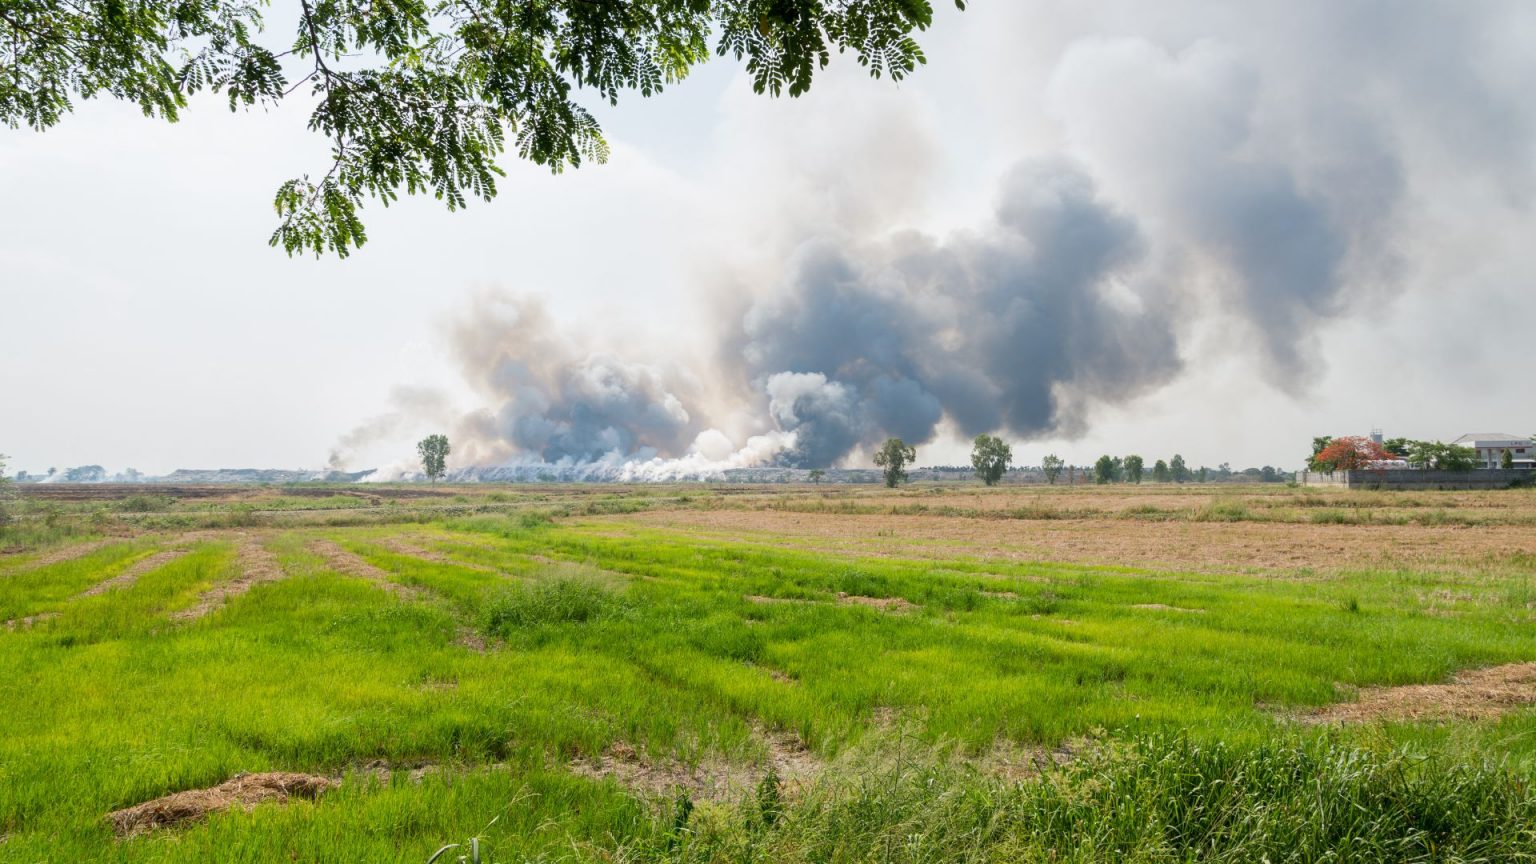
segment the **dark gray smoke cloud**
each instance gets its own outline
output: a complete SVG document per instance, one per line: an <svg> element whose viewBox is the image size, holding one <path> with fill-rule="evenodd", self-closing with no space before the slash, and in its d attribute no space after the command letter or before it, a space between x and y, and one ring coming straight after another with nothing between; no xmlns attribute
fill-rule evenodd
<svg viewBox="0 0 1536 864"><path fill-rule="evenodd" d="M1095 399L1118 400L1167 382L1181 368L1168 305L1155 288L1133 284L1146 251L1134 223L1099 199L1091 179L1068 164L1048 162L1021 165L1004 182L995 222L985 233L938 243L912 235L899 238L877 261L858 261L837 246L821 242L803 249L783 290L749 311L729 346L739 346L743 375L769 396L771 415L781 428L796 432L796 445L782 456L788 464L808 468L835 463L854 448L892 435L914 443L929 440L947 415L965 436L1002 429L1026 437L1076 428L1081 407Z"/></svg>
<svg viewBox="0 0 1536 864"><path fill-rule="evenodd" d="M450 325L450 343L466 379L488 404L485 410L462 421L459 435L488 457L530 456L551 463L588 462L614 457L647 459L682 455L702 427L684 406L692 384L688 375L662 365L628 362L568 336L555 326L541 305L529 299L490 294L481 296L468 313Z"/></svg>

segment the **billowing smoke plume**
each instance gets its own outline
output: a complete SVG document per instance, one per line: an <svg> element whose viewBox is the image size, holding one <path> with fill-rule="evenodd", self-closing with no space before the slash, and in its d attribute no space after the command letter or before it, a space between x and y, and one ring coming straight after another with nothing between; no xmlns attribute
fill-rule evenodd
<svg viewBox="0 0 1536 864"><path fill-rule="evenodd" d="M1194 30L1230 30L1229 38L1075 37L1055 55L1038 100L1019 110L1042 112L1054 126L1053 157L1024 160L1000 179L992 212L969 230L940 238L879 223L882 206L851 206L837 196L895 197L875 176L827 192L832 206L813 206L798 236L779 219L773 237L794 236L778 259L733 272L750 293L714 323L719 342L710 364L640 362L620 348L562 335L535 302L488 295L449 329L453 354L484 406L455 422L455 465L501 465L522 473L553 465L625 479L668 479L751 465L818 467L844 463L890 435L921 444L945 430L964 436L997 431L1024 438L1081 435L1098 406L1124 404L1174 381L1184 368L1191 322L1215 321L1234 334L1275 386L1298 393L1317 370L1316 333L1329 322L1391 294L1411 260L1404 227L1416 189L1492 173L1524 190L1530 182L1532 125L1506 77L1466 69L1468 56L1498 49L1498 17L1523 15L1519 5L1490 4L1470 18L1425 6L1326 3L1232 8ZM1129 3L1109 33L1159 29L1164 15ZM1452 141L1433 118L1446 111L1462 120ZM1381 33L1370 21L1398 21Z"/></svg>
<svg viewBox="0 0 1536 864"><path fill-rule="evenodd" d="M627 361L563 335L538 303L488 293L450 327L450 345L468 383L487 401L487 412L476 421L477 443L482 448L504 447L512 454L528 455L549 462L591 462L614 457L644 459L682 455L702 428L683 402L697 385L687 373L677 369Z"/></svg>
<svg viewBox="0 0 1536 864"><path fill-rule="evenodd" d="M726 345L743 345L739 355L745 377L769 396L769 412L778 427L795 432L796 444L782 456L786 463L807 468L835 463L855 448L892 435L914 442L928 441L946 416L966 436L1002 429L1027 437L1078 428L1082 409L1093 400L1117 400L1168 380L1180 367L1167 299L1157 285L1136 282L1146 251L1134 224L1099 199L1089 178L1066 164L1034 163L1016 168L1005 181L995 223L983 233L938 243L911 234L896 238L871 261L860 261L835 246L817 243L801 250L783 292L752 308Z"/></svg>

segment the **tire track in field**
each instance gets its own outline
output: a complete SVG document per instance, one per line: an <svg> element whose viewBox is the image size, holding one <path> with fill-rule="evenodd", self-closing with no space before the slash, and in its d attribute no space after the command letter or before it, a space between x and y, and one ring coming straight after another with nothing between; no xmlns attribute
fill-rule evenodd
<svg viewBox="0 0 1536 864"><path fill-rule="evenodd" d="M186 548L178 548L159 552L149 556L131 565L118 575L97 584L76 595L76 599L98 596L111 590L132 586L141 576L190 554L191 550Z"/></svg>
<svg viewBox="0 0 1536 864"><path fill-rule="evenodd" d="M40 622L58 617L61 613L54 611L49 611L26 616L16 619L11 619L4 622L4 629L8 631L14 631L19 629L28 628Z"/></svg>
<svg viewBox="0 0 1536 864"><path fill-rule="evenodd" d="M117 541L111 540L98 540L69 546L47 552L19 567L0 575L0 578L34 571L41 568L82 558Z"/></svg>
<svg viewBox="0 0 1536 864"><path fill-rule="evenodd" d="M422 560L500 576L507 576L505 572L491 566L461 561L439 552L423 548L397 538L386 538L377 541L378 545L389 551L403 556Z"/></svg>
<svg viewBox="0 0 1536 864"><path fill-rule="evenodd" d="M388 572L376 566L331 540L317 539L308 544L310 550L320 555L334 571L361 579L404 600L417 600L425 597L425 592L413 586L404 585L391 580Z"/></svg>
<svg viewBox="0 0 1536 864"><path fill-rule="evenodd" d="M131 586L143 575L188 554L191 550L183 548L157 552L130 565L121 573L89 588L71 598L76 600L99 595L113 589ZM30 627L43 621L59 617L61 613L55 610L42 612L5 621L3 627L9 631ZM49 563L60 563L79 556L71 556Z"/></svg>
<svg viewBox="0 0 1536 864"><path fill-rule="evenodd" d="M193 606L174 612L171 617L173 621L187 621L204 617L220 609L233 599L246 593L258 585L279 580L287 576L275 555L262 544L259 538L242 535L237 551L235 566L238 572L232 580L218 583L201 595Z"/></svg>
<svg viewBox="0 0 1536 864"><path fill-rule="evenodd" d="M446 599L436 592L426 588L404 585L392 580L388 572L330 540L318 539L308 543L310 549L323 557L331 568L337 572L362 579L405 601L423 600L430 597ZM456 631L456 643L480 654L487 650L487 644L483 636L472 628L461 623Z"/></svg>

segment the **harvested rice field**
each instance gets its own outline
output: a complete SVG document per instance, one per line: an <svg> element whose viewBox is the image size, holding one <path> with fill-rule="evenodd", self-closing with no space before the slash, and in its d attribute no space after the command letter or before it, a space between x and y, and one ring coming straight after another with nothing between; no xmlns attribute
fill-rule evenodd
<svg viewBox="0 0 1536 864"><path fill-rule="evenodd" d="M26 499L0 543L0 862L426 861L444 845L477 840L485 861L1530 861L1536 844L1536 492L1319 492L1272 486L1202 488L722 487L681 486L322 487L130 490Z"/></svg>

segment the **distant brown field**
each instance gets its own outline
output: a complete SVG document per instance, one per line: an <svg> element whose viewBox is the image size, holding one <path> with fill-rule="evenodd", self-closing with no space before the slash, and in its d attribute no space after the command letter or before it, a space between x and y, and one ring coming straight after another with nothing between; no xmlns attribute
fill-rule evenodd
<svg viewBox="0 0 1536 864"><path fill-rule="evenodd" d="M882 554L942 558L962 556L1204 571L1332 571L1368 568L1405 568L1465 571L1536 559L1536 534L1525 528L1498 525L1433 527L1241 522L1145 522L1125 519L1007 520L923 516L829 515L758 511L662 510L606 518L734 536L748 542L770 542L778 536L798 547L812 545L841 554Z"/></svg>

